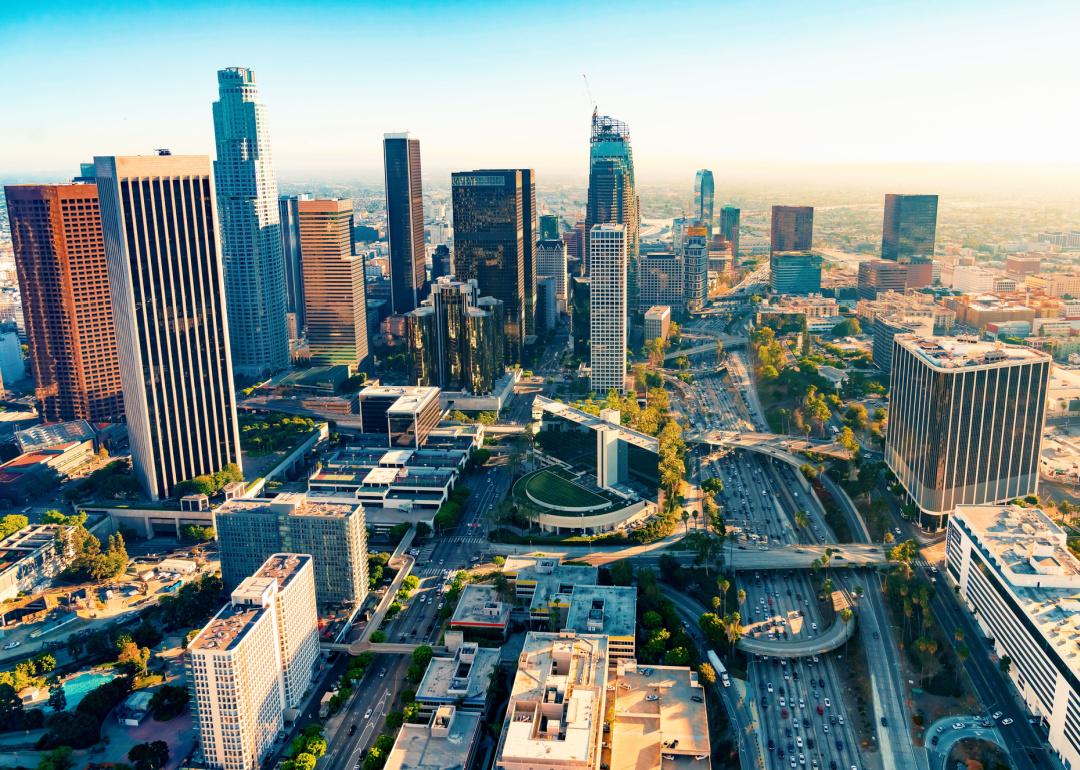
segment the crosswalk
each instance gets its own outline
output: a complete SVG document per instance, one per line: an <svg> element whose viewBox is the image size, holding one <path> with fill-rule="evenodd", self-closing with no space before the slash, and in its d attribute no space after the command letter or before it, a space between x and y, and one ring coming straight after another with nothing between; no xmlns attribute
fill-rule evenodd
<svg viewBox="0 0 1080 770"><path fill-rule="evenodd" d="M482 536L453 536L445 539L447 542L467 544L478 544L485 543L487 539Z"/></svg>

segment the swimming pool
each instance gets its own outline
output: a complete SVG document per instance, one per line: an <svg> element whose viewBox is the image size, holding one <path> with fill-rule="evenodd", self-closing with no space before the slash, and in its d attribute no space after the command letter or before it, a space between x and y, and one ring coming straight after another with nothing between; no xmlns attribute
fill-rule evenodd
<svg viewBox="0 0 1080 770"><path fill-rule="evenodd" d="M63 686L65 693L67 710L73 709L83 698L86 694L100 686L113 680L117 676L113 673L91 672L81 673L64 682Z"/></svg>

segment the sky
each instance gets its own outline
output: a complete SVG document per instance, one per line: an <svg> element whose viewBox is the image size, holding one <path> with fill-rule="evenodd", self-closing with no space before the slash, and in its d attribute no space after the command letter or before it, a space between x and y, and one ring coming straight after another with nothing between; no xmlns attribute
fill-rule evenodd
<svg viewBox="0 0 1080 770"><path fill-rule="evenodd" d="M216 98L216 70L227 65L253 67L267 111L275 162L280 179L381 179L383 132L408 130L421 139L425 177L481 167L534 167L541 180L584 181L591 106L629 123L639 182L667 183L709 166L722 179L759 170L809 175L826 168L915 167L1010 169L1031 179L1080 179L1080 100L1078 96L1080 3L1075 0L690 0L542 2L211 2L166 3L143 0L19 2L0 2L0 69L5 73L0 124L0 177L67 176L95 154L136 154L167 146L177 153L214 154L211 104Z"/></svg>

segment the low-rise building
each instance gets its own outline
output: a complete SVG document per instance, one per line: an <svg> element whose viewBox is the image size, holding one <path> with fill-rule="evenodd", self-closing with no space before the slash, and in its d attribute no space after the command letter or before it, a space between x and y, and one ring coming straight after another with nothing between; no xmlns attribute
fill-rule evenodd
<svg viewBox="0 0 1080 770"><path fill-rule="evenodd" d="M37 591L50 580L60 574L70 561L70 554L63 552L58 537L62 526L55 524L31 524L0 540L0 602L15 598L21 593L31 593Z"/></svg>
<svg viewBox="0 0 1080 770"><path fill-rule="evenodd" d="M466 711L450 706L442 706L433 713L427 724L403 724L398 733L383 770L468 770L473 763L475 750L481 745L479 733L482 718L480 714Z"/></svg>
<svg viewBox="0 0 1080 770"><path fill-rule="evenodd" d="M644 332L646 344L655 339L665 342L669 335L671 320L671 308L663 305L657 305L649 308L644 314Z"/></svg>
<svg viewBox="0 0 1080 770"><path fill-rule="evenodd" d="M498 669L501 648L481 647L474 642L464 642L448 657L435 656L431 659L421 681L416 690L416 700L424 710L437 710L440 706L455 705L460 711L485 712L492 687L492 680Z"/></svg>
<svg viewBox="0 0 1080 770"><path fill-rule="evenodd" d="M609 656L612 662L622 659L633 659L636 655L636 605L637 593L634 587L617 586L583 585L574 585L570 594L566 617L562 619L561 628L584 634L602 634L608 637Z"/></svg>
<svg viewBox="0 0 1080 770"><path fill-rule="evenodd" d="M501 600L499 593L494 586L480 583L470 583L463 588L450 622L450 629L461 630L472 637L495 638L505 638L510 623L511 605Z"/></svg>
<svg viewBox="0 0 1080 770"><path fill-rule="evenodd" d="M359 409L364 433L386 434L389 447L402 448L418 448L422 446L431 430L438 424L442 411L439 395L439 388L420 386L369 386L359 392Z"/></svg>
<svg viewBox="0 0 1080 770"><path fill-rule="evenodd" d="M1009 658L1008 675L1029 710L1047 732L1049 743L1066 768L1080 766L1080 563L1067 546L1067 534L1041 510L1014 506L958 506L949 522L945 570L999 659Z"/></svg>

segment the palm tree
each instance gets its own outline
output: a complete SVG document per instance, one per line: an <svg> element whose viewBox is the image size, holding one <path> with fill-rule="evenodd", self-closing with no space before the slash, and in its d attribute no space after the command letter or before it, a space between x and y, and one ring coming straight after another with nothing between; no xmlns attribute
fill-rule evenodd
<svg viewBox="0 0 1080 770"><path fill-rule="evenodd" d="M718 582L718 586L720 590L724 609L724 613L726 613L726 601L727 593L730 587L730 581L726 578L721 578Z"/></svg>
<svg viewBox="0 0 1080 770"><path fill-rule="evenodd" d="M731 647L736 646L743 634L743 630L741 624L741 617L739 612L734 612L730 615L724 617L724 631L728 642Z"/></svg>
<svg viewBox="0 0 1080 770"><path fill-rule="evenodd" d="M681 518L684 524L684 532L688 535L688 522L691 516L689 511L684 508L681 514Z"/></svg>
<svg viewBox="0 0 1080 770"><path fill-rule="evenodd" d="M854 616L852 610L846 607L840 611L840 618L845 627L852 621ZM845 654L847 654L847 648L850 637L845 638Z"/></svg>
<svg viewBox="0 0 1080 770"><path fill-rule="evenodd" d="M737 601L740 608L744 606L747 598L747 594L744 589L740 588L737 593Z"/></svg>
<svg viewBox="0 0 1080 770"><path fill-rule="evenodd" d="M797 527L804 529L809 526L809 518L806 512L802 510L797 510L794 515L794 519Z"/></svg>

